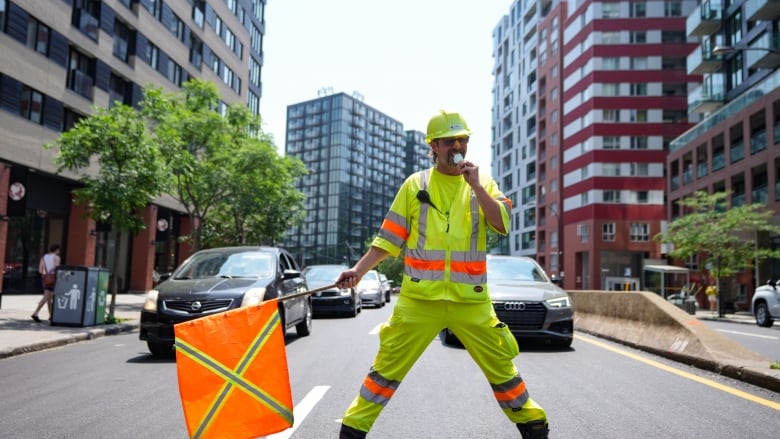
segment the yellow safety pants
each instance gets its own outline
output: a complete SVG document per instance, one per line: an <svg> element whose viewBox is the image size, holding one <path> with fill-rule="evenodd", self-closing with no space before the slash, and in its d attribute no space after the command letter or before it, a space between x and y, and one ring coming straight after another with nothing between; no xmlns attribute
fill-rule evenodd
<svg viewBox="0 0 780 439"><path fill-rule="evenodd" d="M546 420L545 410L531 399L513 361L519 352L517 341L506 326L497 319L490 302L470 304L447 301L428 301L409 298L401 293L390 320L382 325L379 335L380 339L379 351L358 395L346 410L342 423L357 430L368 432L397 387L426 348L443 329L448 328L457 336L486 377L502 410L513 423L524 423L536 420Z"/></svg>

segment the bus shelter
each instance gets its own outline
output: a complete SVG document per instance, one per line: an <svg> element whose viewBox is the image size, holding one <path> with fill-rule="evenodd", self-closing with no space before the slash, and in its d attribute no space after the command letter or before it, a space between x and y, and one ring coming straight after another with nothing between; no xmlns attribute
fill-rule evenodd
<svg viewBox="0 0 780 439"><path fill-rule="evenodd" d="M667 265L644 265L642 279L643 283L642 290L655 292L665 299L670 295L681 293L682 289L688 285L690 277L689 269L682 267Z"/></svg>

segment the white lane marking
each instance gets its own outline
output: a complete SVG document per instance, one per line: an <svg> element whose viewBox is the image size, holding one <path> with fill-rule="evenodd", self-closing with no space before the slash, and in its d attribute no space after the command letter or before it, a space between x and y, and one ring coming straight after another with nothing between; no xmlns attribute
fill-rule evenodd
<svg viewBox="0 0 780 439"><path fill-rule="evenodd" d="M323 396L329 390L330 386L315 386L304 398L303 400L294 407L294 425L290 428L281 432L265 437L268 439L287 439L291 437L294 432L316 405Z"/></svg>
<svg viewBox="0 0 780 439"><path fill-rule="evenodd" d="M717 329L718 332L721 332L733 334L749 336L774 340L780 339L779 337L761 335L743 332L726 330L721 329Z"/></svg>
<svg viewBox="0 0 780 439"><path fill-rule="evenodd" d="M369 332L369 335L374 335L378 334L382 325L382 323L379 324Z"/></svg>

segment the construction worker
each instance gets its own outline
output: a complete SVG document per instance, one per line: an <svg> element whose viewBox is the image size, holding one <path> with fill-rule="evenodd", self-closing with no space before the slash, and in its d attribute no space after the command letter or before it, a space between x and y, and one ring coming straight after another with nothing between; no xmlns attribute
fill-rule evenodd
<svg viewBox="0 0 780 439"><path fill-rule="evenodd" d="M498 320L493 310L486 283L486 232L488 227L504 236L508 233L511 204L491 177L480 174L478 166L465 159L470 133L466 122L459 114L440 111L429 120L426 137L434 167L409 176L399 190L371 247L353 267L342 272L336 282L342 288L355 287L363 275L388 256L397 257L405 246L404 274L399 297L392 316L381 328L379 350L358 394L344 414L340 432L340 439L365 438L380 413L415 362L434 338L447 327L455 334L484 373L501 408L512 422L516 423L524 439L548 438L548 425L545 411L532 400L512 360L519 352L517 342L507 326Z"/></svg>

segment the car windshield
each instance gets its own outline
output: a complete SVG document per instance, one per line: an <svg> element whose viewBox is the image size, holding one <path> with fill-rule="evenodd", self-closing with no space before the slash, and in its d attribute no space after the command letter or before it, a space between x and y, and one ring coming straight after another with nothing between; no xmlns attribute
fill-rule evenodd
<svg viewBox="0 0 780 439"><path fill-rule="evenodd" d="M546 275L533 260L514 258L488 258L487 264L488 276L489 280L494 281L530 281L547 282L548 279Z"/></svg>
<svg viewBox="0 0 780 439"><path fill-rule="evenodd" d="M378 282L379 280L378 273L375 271L369 271L361 278L361 282Z"/></svg>
<svg viewBox="0 0 780 439"><path fill-rule="evenodd" d="M209 252L193 255L177 272L173 277L177 279L186 279L214 277L249 277L253 278L260 277L268 277L273 274L274 258L270 252L249 251L238 253L221 253Z"/></svg>
<svg viewBox="0 0 780 439"><path fill-rule="evenodd" d="M307 281L335 281L346 267L340 267L336 266L330 267L314 267L309 267L304 270L303 275Z"/></svg>

